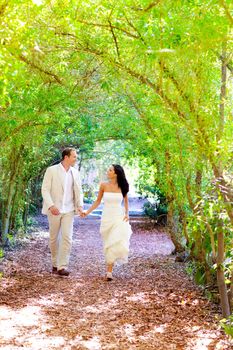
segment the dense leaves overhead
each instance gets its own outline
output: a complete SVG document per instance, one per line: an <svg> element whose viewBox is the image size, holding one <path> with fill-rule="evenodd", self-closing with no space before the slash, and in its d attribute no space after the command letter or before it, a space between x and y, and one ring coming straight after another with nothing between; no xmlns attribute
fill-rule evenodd
<svg viewBox="0 0 233 350"><path fill-rule="evenodd" d="M45 167L56 159L60 149L69 143L75 146L89 158L95 155L96 142L121 141L125 156L133 167L139 164L142 170L141 185L157 186L167 199L169 224L174 240L183 244L202 267L207 280L211 280L212 268L216 262L217 238L223 224L225 236L225 254L232 260L231 246L233 218L232 207L232 70L232 41L233 9L231 0L153 1L120 0L116 1L88 1L9 0L2 3L0 10L1 29L0 34L0 62L2 69L1 77L0 142L5 151L0 160L1 170L1 229L3 241L25 210L25 193L30 193L34 179ZM231 267L224 272L230 278Z"/></svg>

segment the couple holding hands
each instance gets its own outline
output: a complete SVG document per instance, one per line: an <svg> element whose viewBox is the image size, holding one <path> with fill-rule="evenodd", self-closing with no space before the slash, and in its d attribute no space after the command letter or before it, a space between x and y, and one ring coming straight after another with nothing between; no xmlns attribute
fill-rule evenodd
<svg viewBox="0 0 233 350"><path fill-rule="evenodd" d="M52 273L62 276L69 276L68 267L72 244L73 226L74 217L75 213L84 218L100 205L103 198L104 204L101 220L100 231L102 238L107 271L106 278L109 281L113 279L112 274L114 263L117 262L126 263L128 258L130 237L132 233L129 221L128 193L129 187L123 168L119 165L111 165L107 172L108 182L101 183L97 199L87 211L83 211L83 199L81 183L78 170L74 168L77 158L77 154L75 148L65 148L62 153L62 159L60 163L47 168L44 177L42 185L42 190L43 204L42 213L47 215L49 224L49 240L52 263ZM122 200L125 205L122 207Z"/></svg>

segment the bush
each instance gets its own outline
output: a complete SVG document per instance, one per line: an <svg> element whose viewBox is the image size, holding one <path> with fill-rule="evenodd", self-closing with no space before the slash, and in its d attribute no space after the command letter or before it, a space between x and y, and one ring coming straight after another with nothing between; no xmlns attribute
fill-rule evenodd
<svg viewBox="0 0 233 350"><path fill-rule="evenodd" d="M87 184L84 184L83 187L84 202L90 204L88 203L92 203L96 198L96 194L93 187Z"/></svg>
<svg viewBox="0 0 233 350"><path fill-rule="evenodd" d="M225 333L229 335L229 336L233 338L233 314L231 315L226 319L222 319L220 322L221 327L224 329Z"/></svg>
<svg viewBox="0 0 233 350"><path fill-rule="evenodd" d="M152 203L148 200L149 201L144 204L143 208L145 215L156 221L156 223L166 225L167 221L167 206L163 204L157 203L159 202Z"/></svg>

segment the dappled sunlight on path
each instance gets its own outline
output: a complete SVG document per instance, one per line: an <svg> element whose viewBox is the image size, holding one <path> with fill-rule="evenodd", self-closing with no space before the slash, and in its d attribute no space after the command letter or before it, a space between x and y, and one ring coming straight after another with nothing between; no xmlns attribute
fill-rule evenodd
<svg viewBox="0 0 233 350"><path fill-rule="evenodd" d="M0 349L14 350L22 348L26 349L107 350L128 350L145 349L168 350L231 349L231 345L224 334L218 328L216 319L219 315L219 309L204 298L200 291L185 274L183 265L175 263L172 255L165 255L172 251L173 246L166 234L161 231L148 232L137 223L133 224L134 232L131 243L131 252L128 265L116 267L113 281L109 283L104 280L105 269L101 241L98 232L99 220L89 219L80 222L79 228L76 224L71 262L71 276L66 278L50 275L50 259L46 221L42 220L41 224L34 236L19 252L10 252L7 259L1 263L4 273L0 289Z"/></svg>

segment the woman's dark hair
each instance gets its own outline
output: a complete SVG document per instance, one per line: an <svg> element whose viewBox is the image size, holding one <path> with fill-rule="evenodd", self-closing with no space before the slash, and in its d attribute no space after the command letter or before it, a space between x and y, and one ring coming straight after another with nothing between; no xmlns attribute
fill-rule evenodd
<svg viewBox="0 0 233 350"><path fill-rule="evenodd" d="M124 170L121 166L116 164L112 164L112 165L117 176L117 181L118 185L121 189L121 190L123 197L125 197L129 190L129 185L127 179L126 179Z"/></svg>

